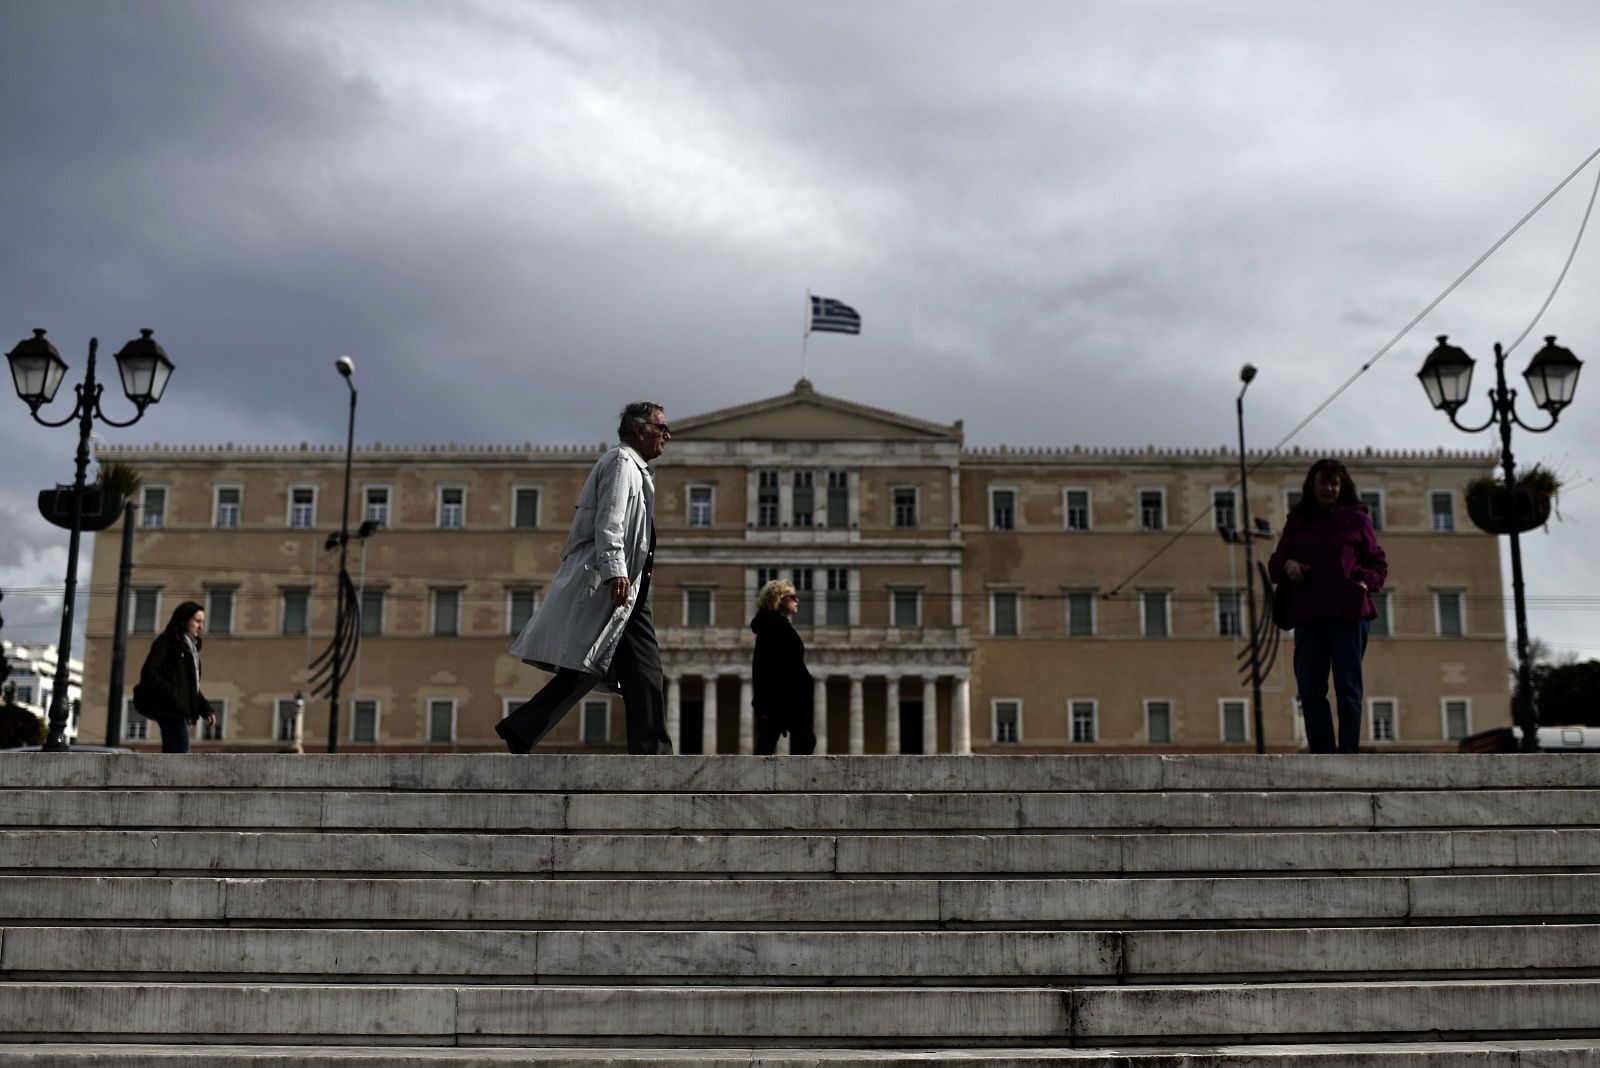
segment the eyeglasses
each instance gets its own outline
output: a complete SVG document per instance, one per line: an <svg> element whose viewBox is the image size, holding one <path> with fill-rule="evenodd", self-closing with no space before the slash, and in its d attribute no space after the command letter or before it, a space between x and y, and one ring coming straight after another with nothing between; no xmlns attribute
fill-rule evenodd
<svg viewBox="0 0 1600 1068"><path fill-rule="evenodd" d="M671 435L671 430L669 424L662 422L651 422L644 425L659 431L664 435Z"/></svg>

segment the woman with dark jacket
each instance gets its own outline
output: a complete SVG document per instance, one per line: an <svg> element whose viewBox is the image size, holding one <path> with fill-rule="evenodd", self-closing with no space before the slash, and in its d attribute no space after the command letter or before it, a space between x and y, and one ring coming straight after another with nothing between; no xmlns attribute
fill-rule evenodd
<svg viewBox="0 0 1600 1068"><path fill-rule="evenodd" d="M1372 522L1344 465L1335 459L1320 459L1307 472L1300 501L1291 512L1268 566L1273 583L1289 583L1289 617L1294 629L1294 670L1311 753L1358 752L1363 711L1362 663L1371 621L1377 613L1373 595L1381 590L1387 575L1386 556L1375 536ZM1337 747L1327 692L1331 667L1338 711Z"/></svg>
<svg viewBox="0 0 1600 1068"><path fill-rule="evenodd" d="M176 608L164 630L153 642L141 671L140 680L134 691L134 704L139 713L158 725L162 738L162 753L189 752L189 725L201 718L214 725L216 717L200 689L200 651L205 613L200 604L187 600Z"/></svg>
<svg viewBox="0 0 1600 1068"><path fill-rule="evenodd" d="M766 584L758 595L758 610L750 625L757 638L753 658L753 706L756 718L756 755L774 755L780 734L790 734L790 753L805 756L815 752L816 738L813 728L813 680L804 662L804 643L790 621L800 605L798 593L791 583L779 579Z"/></svg>

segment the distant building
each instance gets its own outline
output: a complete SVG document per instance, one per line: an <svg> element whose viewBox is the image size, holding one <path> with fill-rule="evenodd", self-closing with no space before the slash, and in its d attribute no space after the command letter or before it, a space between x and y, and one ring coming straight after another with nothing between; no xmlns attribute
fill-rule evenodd
<svg viewBox="0 0 1600 1068"><path fill-rule="evenodd" d="M16 643L4 640L0 645L10 672L4 684L13 689L16 702L43 717L47 717L59 676L58 650L54 644L38 643ZM83 662L69 658L66 683L69 718L66 735L70 742L78 736L83 680Z"/></svg>
<svg viewBox="0 0 1600 1068"><path fill-rule="evenodd" d="M675 736L683 751L748 752L750 621L756 589L775 575L795 580L827 752L1253 751L1248 689L1241 683L1243 554L1217 534L1236 522L1237 454L1225 450L964 448L962 424L938 424L818 394L805 381L781 396L695 417L669 410L675 439L656 465L659 545L653 596ZM505 652L555 573L577 492L601 447L366 447L355 453L350 526L371 518L381 529L350 551L350 571L362 590L364 640L341 714L340 751L499 750L491 724L537 689L545 676ZM102 448L103 455L134 465L144 478L129 618L129 688L148 645L180 599L208 606L203 688L219 711L218 728L197 743L241 750L283 749L292 726L294 697L333 630L335 557L323 544L339 522L344 450L331 447L151 447ZM1507 721L1508 683L1498 544L1466 523L1461 487L1491 467L1487 454L1362 452L1344 457L1371 507L1392 566L1367 661L1366 745L1444 749L1470 731ZM1295 453L1270 459L1251 476L1251 513L1278 530L1314 456ZM549 739L551 747L621 748L624 730L620 701L594 694ZM1301 747L1287 635L1264 694L1266 745L1281 752ZM98 596L88 613L89 731L103 721L113 602ZM307 749L326 747L327 703L307 700ZM117 538L95 542L96 575L116 573ZM154 743L146 723L132 715L128 743Z"/></svg>

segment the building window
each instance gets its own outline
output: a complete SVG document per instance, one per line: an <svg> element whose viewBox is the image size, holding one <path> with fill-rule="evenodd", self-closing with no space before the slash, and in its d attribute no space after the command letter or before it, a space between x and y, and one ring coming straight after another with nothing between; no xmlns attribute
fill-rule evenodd
<svg viewBox="0 0 1600 1068"><path fill-rule="evenodd" d="M453 742L455 735L456 701L452 699L430 699L428 703L428 743L443 744Z"/></svg>
<svg viewBox="0 0 1600 1068"><path fill-rule="evenodd" d="M1021 702L1017 700L995 700L993 704L993 734L995 743L1020 743L1021 725Z"/></svg>
<svg viewBox="0 0 1600 1068"><path fill-rule="evenodd" d="M509 589L507 593L508 617L508 634L519 635L523 631L537 609L538 590L533 589Z"/></svg>
<svg viewBox="0 0 1600 1068"><path fill-rule="evenodd" d="M1096 727L1097 709L1097 702L1093 700L1073 700L1069 702L1070 738L1072 743L1086 744L1095 743L1097 735Z"/></svg>
<svg viewBox="0 0 1600 1068"><path fill-rule="evenodd" d="M34 691L32 685L16 685L14 694L16 701L21 704L32 705L33 701ZM40 707L47 707L47 700L42 700Z"/></svg>
<svg viewBox="0 0 1600 1068"><path fill-rule="evenodd" d="M799 604L793 622L798 625L810 625L815 623L816 613L813 599L814 585L814 571L810 569L797 569L791 573L791 581L800 597Z"/></svg>
<svg viewBox="0 0 1600 1068"><path fill-rule="evenodd" d="M849 489L849 472L844 470L833 470L828 472L827 499L827 526L839 529L846 529L850 526Z"/></svg>
<svg viewBox="0 0 1600 1068"><path fill-rule="evenodd" d="M1064 515L1065 529L1073 531L1086 531L1091 529L1091 499L1089 490L1067 488L1064 492Z"/></svg>
<svg viewBox="0 0 1600 1068"><path fill-rule="evenodd" d="M1391 698L1374 698L1369 701L1370 738L1373 742L1391 742L1397 740L1397 702Z"/></svg>
<svg viewBox="0 0 1600 1068"><path fill-rule="evenodd" d="M465 488L457 486L438 487L438 528L451 530L464 528Z"/></svg>
<svg viewBox="0 0 1600 1068"><path fill-rule="evenodd" d="M610 702L602 699L592 699L583 701L581 717L581 739L584 745L604 745L609 743Z"/></svg>
<svg viewBox="0 0 1600 1068"><path fill-rule="evenodd" d="M1455 528L1453 494L1448 491L1432 491L1430 495L1431 528L1436 533L1454 532Z"/></svg>
<svg viewBox="0 0 1600 1068"><path fill-rule="evenodd" d="M1439 590L1434 592L1436 626L1436 633L1441 636L1459 637L1464 635L1464 622L1463 599L1461 591L1455 590Z"/></svg>
<svg viewBox="0 0 1600 1068"><path fill-rule="evenodd" d="M713 524L714 507L712 487L706 485L688 486L688 523L691 528L710 528Z"/></svg>
<svg viewBox="0 0 1600 1068"><path fill-rule="evenodd" d="M364 491L364 520L375 523L378 528L388 527L389 523L391 492L388 486L367 486Z"/></svg>
<svg viewBox="0 0 1600 1068"><path fill-rule="evenodd" d="M1090 591L1068 591L1066 596L1067 612L1067 635L1075 637L1083 637L1092 636L1095 631L1095 620L1094 593Z"/></svg>
<svg viewBox="0 0 1600 1068"><path fill-rule="evenodd" d="M756 526L762 529L773 529L778 527L780 501L779 494L778 471L769 469L757 470L757 503Z"/></svg>
<svg viewBox="0 0 1600 1068"><path fill-rule="evenodd" d="M538 487L515 487L513 494L513 526L517 529L536 529L539 525L540 492Z"/></svg>
<svg viewBox="0 0 1600 1068"><path fill-rule="evenodd" d="M309 604L310 590L303 588L285 588L280 590L281 598L281 617L280 634L288 636L307 635L309 620Z"/></svg>
<svg viewBox="0 0 1600 1068"><path fill-rule="evenodd" d="M124 739L131 741L141 741L148 740L150 725L148 720L134 706L130 695L124 698Z"/></svg>
<svg viewBox="0 0 1600 1068"><path fill-rule="evenodd" d="M1218 530L1239 530L1235 491L1229 490L1212 490L1212 505L1214 528Z"/></svg>
<svg viewBox="0 0 1600 1068"><path fill-rule="evenodd" d="M828 568L827 572L826 623L831 626L841 626L850 624L849 595L849 570L842 568Z"/></svg>
<svg viewBox="0 0 1600 1068"><path fill-rule="evenodd" d="M134 588L129 623L129 633L137 635L156 634L158 627L161 589L147 588Z"/></svg>
<svg viewBox="0 0 1600 1068"><path fill-rule="evenodd" d="M685 588L684 593L684 625L690 627L708 627L713 625L713 603L712 590L708 588Z"/></svg>
<svg viewBox="0 0 1600 1068"><path fill-rule="evenodd" d="M1443 698L1442 703L1444 739L1448 741L1459 741L1465 738L1471 733L1470 714L1470 700L1463 698Z"/></svg>
<svg viewBox="0 0 1600 1068"><path fill-rule="evenodd" d="M1374 637L1389 637L1392 633L1392 624L1390 616L1391 608L1390 591L1384 590L1371 596L1376 610L1376 616L1370 621L1369 636Z"/></svg>
<svg viewBox="0 0 1600 1068"><path fill-rule="evenodd" d="M231 635L233 628L235 589L231 587L211 587L206 590L206 616L204 625L206 633L212 635Z"/></svg>
<svg viewBox="0 0 1600 1068"><path fill-rule="evenodd" d="M993 488L990 491L990 530L1014 530L1016 526L1016 490Z"/></svg>
<svg viewBox="0 0 1600 1068"><path fill-rule="evenodd" d="M898 529L915 529L918 525L917 491L915 487L902 486L892 488L892 498L893 526Z"/></svg>
<svg viewBox="0 0 1600 1068"><path fill-rule="evenodd" d="M1218 636L1233 637L1242 635L1242 622L1241 615L1242 593L1237 590L1215 592L1215 610Z"/></svg>
<svg viewBox="0 0 1600 1068"><path fill-rule="evenodd" d="M1360 491L1359 496L1359 501L1367 507L1374 531L1382 531L1384 527L1383 495L1381 491L1376 490Z"/></svg>
<svg viewBox="0 0 1600 1068"><path fill-rule="evenodd" d="M1302 490L1298 488L1285 489L1285 514L1288 515L1298 506L1303 496Z"/></svg>
<svg viewBox="0 0 1600 1068"><path fill-rule="evenodd" d="M242 501L242 486L217 486L214 492L214 526L218 529L235 529L239 526Z"/></svg>
<svg viewBox="0 0 1600 1068"><path fill-rule="evenodd" d="M377 739L379 714L379 701L371 699L357 699L352 702L351 713L351 741L362 743L375 743Z"/></svg>
<svg viewBox="0 0 1600 1068"><path fill-rule="evenodd" d="M1146 531L1159 531L1165 529L1165 489L1146 489L1139 491L1140 517L1140 529Z"/></svg>
<svg viewBox="0 0 1600 1068"><path fill-rule="evenodd" d="M1221 732L1221 740L1225 743L1244 743L1248 741L1248 735L1246 715L1247 706L1245 701L1237 699L1225 699L1220 702Z"/></svg>
<svg viewBox="0 0 1600 1068"><path fill-rule="evenodd" d="M808 470L792 472L792 484L791 525L797 528L808 528L813 526L815 509L814 472Z"/></svg>
<svg viewBox="0 0 1600 1068"><path fill-rule="evenodd" d="M163 486L147 486L142 488L141 505L141 526L146 529L164 529L167 501L167 488Z"/></svg>
<svg viewBox="0 0 1600 1068"><path fill-rule="evenodd" d="M756 572L755 589L757 593L769 582L780 580L782 576L781 569L774 567L757 567Z"/></svg>
<svg viewBox="0 0 1600 1068"><path fill-rule="evenodd" d="M275 739L280 742L293 742L295 735L295 727L299 703L293 699L278 699L276 706L276 726Z"/></svg>
<svg viewBox="0 0 1600 1068"><path fill-rule="evenodd" d="M891 625L897 627L915 627L921 625L920 614L921 591L913 589L894 589L890 591L891 601Z"/></svg>
<svg viewBox="0 0 1600 1068"><path fill-rule="evenodd" d="M1168 591L1142 591L1140 595L1141 617L1141 632L1144 637L1166 637L1170 635L1170 597Z"/></svg>
<svg viewBox="0 0 1600 1068"><path fill-rule="evenodd" d="M384 631L384 623L386 592L383 588L366 587L360 591L360 614L361 635L366 636L381 636Z"/></svg>
<svg viewBox="0 0 1600 1068"><path fill-rule="evenodd" d="M209 722L201 721L199 740L203 742L215 742L223 740L226 721L226 701L221 699L209 699L208 703L215 722Z"/></svg>
<svg viewBox="0 0 1600 1068"><path fill-rule="evenodd" d="M1012 590L992 590L990 596L991 634L995 636L1018 636L1020 631L1019 610L1019 592Z"/></svg>
<svg viewBox="0 0 1600 1068"><path fill-rule="evenodd" d="M438 636L457 636L460 632L460 607L461 591L457 589L434 589L433 594L433 633Z"/></svg>
<svg viewBox="0 0 1600 1068"><path fill-rule="evenodd" d="M312 486L292 486L289 491L289 509L288 524L291 529L310 529L315 526L316 488Z"/></svg>
<svg viewBox="0 0 1600 1068"><path fill-rule="evenodd" d="M1173 721L1171 703L1166 700L1145 700L1146 735L1148 743L1165 745L1173 743Z"/></svg>

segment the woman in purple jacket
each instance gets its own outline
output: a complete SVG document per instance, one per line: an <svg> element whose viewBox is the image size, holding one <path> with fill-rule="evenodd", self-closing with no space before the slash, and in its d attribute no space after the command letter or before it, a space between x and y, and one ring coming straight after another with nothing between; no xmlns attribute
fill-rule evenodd
<svg viewBox="0 0 1600 1068"><path fill-rule="evenodd" d="M1357 753L1360 739L1363 699L1362 662L1372 618L1377 614L1373 596L1382 589L1387 573L1386 556L1375 536L1372 522L1343 463L1333 459L1320 459L1309 469L1300 500L1291 512L1268 566L1273 583L1289 583L1289 616L1294 628L1294 670L1311 753ZM1331 666L1338 711L1338 738L1336 747L1327 689Z"/></svg>

